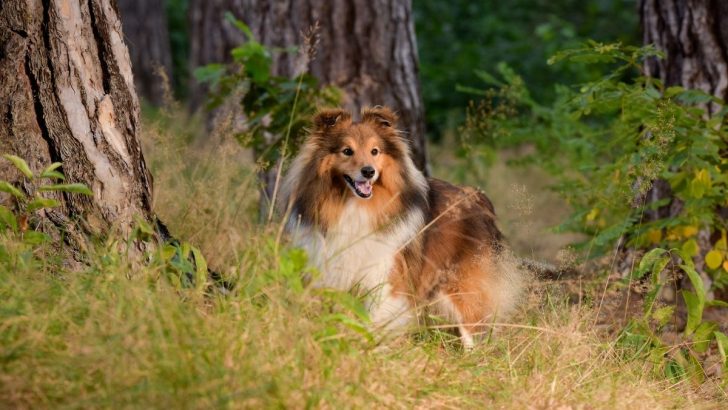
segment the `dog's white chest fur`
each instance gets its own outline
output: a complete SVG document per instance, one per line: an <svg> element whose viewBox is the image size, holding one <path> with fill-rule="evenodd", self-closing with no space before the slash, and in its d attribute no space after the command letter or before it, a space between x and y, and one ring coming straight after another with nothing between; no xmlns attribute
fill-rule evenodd
<svg viewBox="0 0 728 410"><path fill-rule="evenodd" d="M388 229L377 231L369 212L361 207L354 201L350 201L345 207L338 222L324 234L311 227L294 228L295 243L307 251L311 263L321 273L313 285L323 287L330 287L342 290L349 290L357 286L364 291L369 291L386 286L395 261L395 256L419 231L425 222L421 210L413 210L403 219Z"/></svg>

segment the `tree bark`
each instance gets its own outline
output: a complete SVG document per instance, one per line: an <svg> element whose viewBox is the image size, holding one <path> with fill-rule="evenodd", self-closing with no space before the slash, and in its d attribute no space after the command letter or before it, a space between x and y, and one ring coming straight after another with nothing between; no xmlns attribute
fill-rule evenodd
<svg viewBox="0 0 728 410"><path fill-rule="evenodd" d="M663 81L666 86L678 85L690 89L699 89L725 100L728 99L728 2L721 0L641 0L639 9L643 33L644 44L653 44L665 53L665 59L652 58L646 61L645 68L647 74ZM719 108L713 104L709 108L711 115Z"/></svg>
<svg viewBox="0 0 728 410"><path fill-rule="evenodd" d="M424 113L418 77L418 58L411 4L411 0L284 0L273 2L262 0L192 0L190 5L191 63L193 69L206 64L230 61L229 50L244 41L243 35L224 19L224 12L229 11L249 26L258 40L269 47L284 48L304 44L303 34L318 22L320 28L315 57L309 61L298 54L278 52L274 58L274 75L293 76L306 69L323 83L336 85L345 91L345 107L356 113L366 105L386 105L397 111L401 117L400 126L408 135L416 165L426 171L427 160ZM205 92L198 86L193 86L196 102L200 101Z"/></svg>
<svg viewBox="0 0 728 410"><path fill-rule="evenodd" d="M118 0L119 13L122 20L126 43L128 45L134 76L137 93L145 99L155 105L162 105L171 92L172 64L171 49L164 0Z"/></svg>
<svg viewBox="0 0 728 410"><path fill-rule="evenodd" d="M45 213L41 219L61 229L78 229L85 234L102 235L115 231L130 234L137 216L152 221L152 180L145 163L137 137L139 132L139 104L135 93L131 65L115 3L111 0L70 1L66 0L5 0L0 6L0 151L17 155L25 159L36 174L54 161L61 162L67 183L77 182L86 184L94 193L93 197L64 193L52 194L62 203L61 207ZM0 178L16 183L22 180L5 161L1 161Z"/></svg>

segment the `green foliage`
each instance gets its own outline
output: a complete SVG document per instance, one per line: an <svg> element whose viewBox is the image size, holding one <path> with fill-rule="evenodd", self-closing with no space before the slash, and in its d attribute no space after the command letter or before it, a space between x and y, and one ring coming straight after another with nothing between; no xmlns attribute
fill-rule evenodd
<svg viewBox="0 0 728 410"><path fill-rule="evenodd" d="M521 160L538 162L556 175L559 182L557 188L575 210L572 216L560 229L587 233L592 239L589 243L593 255L597 255L623 236L629 239L628 245L639 247L655 246L695 248L693 237L700 228L718 232L726 229L725 221L717 216L716 209L727 204L728 164L723 154L728 147L724 122L725 108L708 117L705 110L707 103L722 107L723 101L699 91L664 86L657 80L636 75L644 59L657 54L654 49L591 42L584 46L556 54L550 61L568 61L574 64L606 64L606 74L597 80L570 87L558 86L558 98L550 105L542 105L533 98L521 79L506 66L499 67L503 85L479 106L495 105L502 108L471 109L461 137L474 158L492 156L494 148L528 144L536 147L536 153ZM646 222L645 212L655 213L668 204L668 199L651 202L645 200L646 194L657 179L665 181L681 207L677 215ZM711 254L711 265L715 266L719 255ZM718 253L723 248L716 243Z"/></svg>
<svg viewBox="0 0 728 410"><path fill-rule="evenodd" d="M9 241L11 246L0 245L0 265L14 266L19 269L42 269L47 263L59 259L56 253L44 251L51 242L51 236L34 228L38 227L37 213L42 211L60 206L60 202L55 199L42 196L41 192L65 192L92 195L91 191L83 184L54 184L55 181L63 180L64 176L56 170L61 167L61 163L53 163L37 175L30 168L26 161L16 155L4 154L4 158L9 161L22 176L25 191L6 181L0 181L0 192L4 192L10 195L15 205L11 207L0 205L0 240Z"/></svg>
<svg viewBox="0 0 728 410"><path fill-rule="evenodd" d="M637 269L625 282L630 282L634 279L640 279L649 272L650 287L645 299L642 317L633 319L621 333L618 342L638 357L646 359L656 374L661 374L676 381L687 377L700 384L705 379L705 371L701 365L701 360L713 342L719 352L723 371L728 371L728 363L725 353L727 336L720 331L717 323L703 319L704 310L711 305L724 305L718 301L707 301L703 282L696 270L691 256L678 249L667 250L660 248L655 248L643 256ZM693 290L683 289L681 293L687 310L687 322L682 335L683 345L677 349L672 349L661 340L658 333L674 315L674 306L663 306L657 309L657 296L665 285L671 285L662 273L670 265L674 265L675 258L683 261L677 266L688 278Z"/></svg>
<svg viewBox="0 0 728 410"><path fill-rule="evenodd" d="M243 146L253 148L258 156L258 160L263 167L274 162L283 153L293 154L304 135L303 128L308 122L311 116L319 106L339 105L341 93L333 86L320 87L317 80L305 71L292 78L272 74L273 52L292 52L296 49L280 50L271 50L256 40L248 27L229 13L225 17L246 36L248 40L231 51L233 63L229 66L221 64L211 64L196 70L195 75L198 80L209 84L212 90L209 103L209 108L214 108L231 98L239 99L242 110L246 118L246 129L237 136ZM310 57L301 55L304 59ZM304 50L305 54L311 50Z"/></svg>
<svg viewBox="0 0 728 410"><path fill-rule="evenodd" d="M485 1L456 0L452 1L414 1L413 6L420 60L420 72L423 97L427 111L428 128L435 136L458 127L464 120L461 108L467 105L470 96L455 89L457 85L474 88L479 86L478 78L473 76L474 67L493 72L501 61L519 72L530 86L530 90L539 101L551 101L557 96L554 84L595 80L601 73L594 67L564 63L546 66L546 59L559 50L576 46L588 38L604 41L620 41L626 44L640 43L639 26L636 0L537 0Z"/></svg>
<svg viewBox="0 0 728 410"><path fill-rule="evenodd" d="M15 212L4 205L0 205L0 232L22 235L27 245L36 245L46 241L50 238L45 234L31 229L36 212L61 206L56 199L41 196L41 192L66 192L93 196L92 191L85 185L80 183L64 184L57 184L52 182L66 179L64 175L56 170L63 165L57 162L50 165L37 175L33 173L26 161L16 155L6 154L2 156L7 160L23 175L25 182L25 188L29 190L28 194L17 187L6 181L0 181L0 191L10 194L14 199L16 206Z"/></svg>

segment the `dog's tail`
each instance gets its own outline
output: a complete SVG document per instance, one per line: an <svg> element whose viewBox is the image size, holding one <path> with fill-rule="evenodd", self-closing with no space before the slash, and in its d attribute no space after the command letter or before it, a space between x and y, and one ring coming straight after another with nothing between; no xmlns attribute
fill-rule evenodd
<svg viewBox="0 0 728 410"><path fill-rule="evenodd" d="M546 279L555 280L567 276L575 275L577 272L575 268L571 266L557 266L544 262L526 258L518 257L517 262L519 268L530 272L540 279Z"/></svg>

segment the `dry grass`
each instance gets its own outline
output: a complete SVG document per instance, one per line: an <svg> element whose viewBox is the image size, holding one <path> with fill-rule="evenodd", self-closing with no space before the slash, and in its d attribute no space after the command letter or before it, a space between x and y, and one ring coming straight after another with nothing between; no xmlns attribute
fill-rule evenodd
<svg viewBox="0 0 728 410"><path fill-rule="evenodd" d="M87 270L79 273L65 273L56 266L24 254L14 238L3 237L0 246L11 256L0 265L0 408L246 408L250 407L397 408L724 408L726 396L712 384L697 387L686 382L671 383L647 370L643 360L629 360L615 343L598 335L593 328L594 312L588 305L572 304L560 285L534 286L517 317L472 351L463 353L453 335L437 329L421 329L411 336L384 343L368 331L360 302L350 295L300 288L300 255L275 244L275 230L255 225L255 184L245 151L216 139L186 139L188 123L172 125L167 120L146 126L145 149L155 177L157 211L177 235L200 246L237 286L228 294L204 295L195 290L175 287L166 280L166 264L157 262L135 269L113 242L99 245Z"/></svg>

